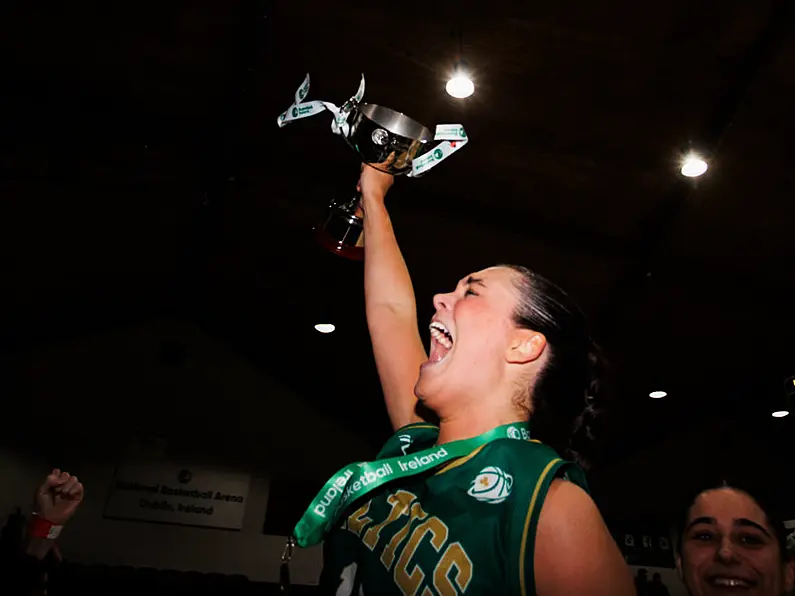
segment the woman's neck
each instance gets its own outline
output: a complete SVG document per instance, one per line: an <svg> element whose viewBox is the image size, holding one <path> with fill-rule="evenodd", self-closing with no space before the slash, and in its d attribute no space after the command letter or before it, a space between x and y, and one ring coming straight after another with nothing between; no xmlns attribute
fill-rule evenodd
<svg viewBox="0 0 795 596"><path fill-rule="evenodd" d="M465 410L457 412L456 415L440 419L437 445L478 436L498 426L525 421L524 417L512 407L503 411L491 410Z"/></svg>

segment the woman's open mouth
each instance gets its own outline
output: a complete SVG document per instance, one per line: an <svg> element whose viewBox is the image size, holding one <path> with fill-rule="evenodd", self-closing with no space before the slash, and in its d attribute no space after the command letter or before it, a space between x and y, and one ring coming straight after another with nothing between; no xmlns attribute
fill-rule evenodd
<svg viewBox="0 0 795 596"><path fill-rule="evenodd" d="M430 325L431 337L431 342L429 358L429 363L434 364L441 362L447 355L453 346L453 339L452 335L445 325L437 321L432 321Z"/></svg>

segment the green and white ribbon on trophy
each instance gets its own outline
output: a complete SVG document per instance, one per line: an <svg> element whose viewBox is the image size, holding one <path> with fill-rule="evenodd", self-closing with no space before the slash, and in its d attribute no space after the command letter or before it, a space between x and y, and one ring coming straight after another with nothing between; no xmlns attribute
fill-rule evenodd
<svg viewBox="0 0 795 596"><path fill-rule="evenodd" d="M445 141L427 153L413 160L412 165L412 171L407 175L410 177L416 177L426 172L451 155L462 148L469 141L464 128L458 124L444 124L436 126L434 139Z"/></svg>
<svg viewBox="0 0 795 596"><path fill-rule="evenodd" d="M334 118L332 122L332 131L343 136L348 136L347 118L354 106L360 102L365 90L365 82L363 74L358 89L355 95L340 108L333 103L315 100L304 103L310 89L310 77L308 73L301 85L296 91L294 102L289 108L278 117L277 123L280 128L293 121L312 116L327 110L332 113Z"/></svg>
<svg viewBox="0 0 795 596"><path fill-rule="evenodd" d="M310 86L310 77L308 73L296 92L293 104L277 118L277 123L280 128L293 121L313 116L324 111L330 111L333 117L332 124L332 132L348 139L351 133L350 115L358 110L365 90L365 80L363 74L356 94L339 107L330 102L314 100L306 101ZM409 177L418 177L434 167L467 144L469 139L462 125L458 124L444 124L436 126L433 140L441 142L431 149L412 160Z"/></svg>

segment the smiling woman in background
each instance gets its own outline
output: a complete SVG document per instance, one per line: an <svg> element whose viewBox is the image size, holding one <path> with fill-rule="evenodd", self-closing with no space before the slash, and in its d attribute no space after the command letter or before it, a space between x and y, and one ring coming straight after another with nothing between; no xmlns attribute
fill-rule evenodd
<svg viewBox="0 0 795 596"><path fill-rule="evenodd" d="M676 531L676 540L678 544L677 568L690 596L705 596L735 594L759 596L783 596L792 592L794 579L793 560L786 547L786 531L783 525L773 517L770 508L763 507L757 498L745 491L731 486L724 482L713 488L701 491L689 503L680 517Z"/></svg>

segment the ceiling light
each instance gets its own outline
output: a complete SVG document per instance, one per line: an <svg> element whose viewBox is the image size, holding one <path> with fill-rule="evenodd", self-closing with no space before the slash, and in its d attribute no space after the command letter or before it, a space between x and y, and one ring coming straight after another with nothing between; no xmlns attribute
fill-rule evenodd
<svg viewBox="0 0 795 596"><path fill-rule="evenodd" d="M680 171L683 176L693 178L703 175L708 169L708 164L700 155L694 152L691 152L683 159Z"/></svg>
<svg viewBox="0 0 795 596"><path fill-rule="evenodd" d="M462 99L471 96L474 92L474 84L470 77L469 69L464 61L460 60L456 65L455 71L452 76L448 81L446 85L446 90L448 94L457 99Z"/></svg>
<svg viewBox="0 0 795 596"><path fill-rule="evenodd" d="M451 78L446 85L446 90L448 94L455 98L462 99L468 97L474 93L474 84L468 76L462 74L458 74Z"/></svg>
<svg viewBox="0 0 795 596"><path fill-rule="evenodd" d="M774 411L772 414L773 417L778 418L782 418L788 415L789 415L789 411L785 410L781 410L777 411Z"/></svg>
<svg viewBox="0 0 795 596"><path fill-rule="evenodd" d="M332 333L335 329L335 325L328 323L323 323L321 324L317 324L314 326L317 331L324 334Z"/></svg>
<svg viewBox="0 0 795 596"><path fill-rule="evenodd" d="M656 399L663 398L667 396L667 392L663 391L652 391L649 395L650 398Z"/></svg>

